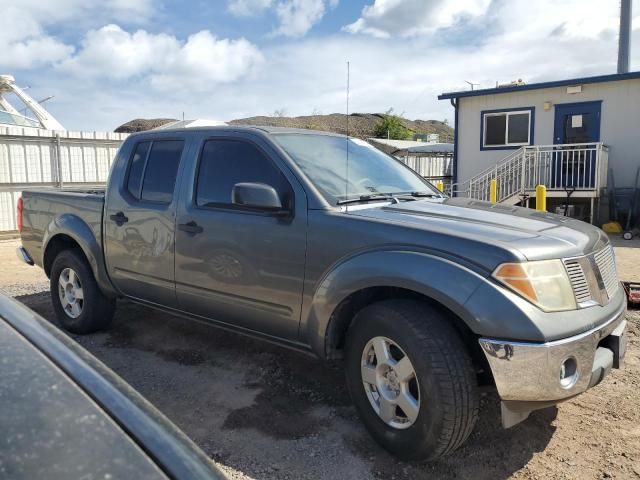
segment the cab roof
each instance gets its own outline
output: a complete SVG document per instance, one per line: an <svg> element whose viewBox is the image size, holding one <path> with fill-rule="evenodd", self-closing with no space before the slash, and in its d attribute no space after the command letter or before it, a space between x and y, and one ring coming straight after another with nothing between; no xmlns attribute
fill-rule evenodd
<svg viewBox="0 0 640 480"><path fill-rule="evenodd" d="M146 135L175 133L194 132L232 131L260 131L269 134L296 134L319 135L346 137L345 135L327 131L315 130L299 128L273 126L245 125L238 125L228 124L226 125L191 127L166 128L147 130L133 133L131 136L142 136Z"/></svg>

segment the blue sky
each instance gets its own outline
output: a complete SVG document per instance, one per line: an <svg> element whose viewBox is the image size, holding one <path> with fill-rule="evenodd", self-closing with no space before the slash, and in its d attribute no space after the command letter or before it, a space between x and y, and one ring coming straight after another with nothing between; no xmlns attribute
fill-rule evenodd
<svg viewBox="0 0 640 480"><path fill-rule="evenodd" d="M528 82L615 72L619 1L609 0L404 0L200 0L190 1L164 0L5 0L0 18L0 73L12 74L20 85L29 86L35 99L56 95L46 106L69 129L110 130L135 117L180 117L224 120L283 111L292 116L345 111L345 62L351 61L351 111L380 112L391 107L411 118L452 119L451 105L435 98L440 92L467 88L465 79L486 87L520 78ZM634 0L634 32L632 36L632 68L640 68L640 0Z"/></svg>

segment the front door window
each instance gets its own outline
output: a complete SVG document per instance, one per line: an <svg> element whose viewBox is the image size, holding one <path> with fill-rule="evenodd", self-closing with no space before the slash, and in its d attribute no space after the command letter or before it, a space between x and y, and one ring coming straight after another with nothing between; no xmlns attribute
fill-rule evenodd
<svg viewBox="0 0 640 480"><path fill-rule="evenodd" d="M590 135L591 125L595 120L595 113L576 113L563 114L563 144L590 143L592 136Z"/></svg>

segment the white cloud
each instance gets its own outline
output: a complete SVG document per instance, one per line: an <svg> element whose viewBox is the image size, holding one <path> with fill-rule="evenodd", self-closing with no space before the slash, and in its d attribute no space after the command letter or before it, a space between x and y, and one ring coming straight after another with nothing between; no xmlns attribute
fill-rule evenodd
<svg viewBox="0 0 640 480"><path fill-rule="evenodd" d="M360 18L353 23L345 26L344 30L350 33L364 33L380 38L387 38L393 36L400 36L407 37L422 34L430 33L440 28L450 27L462 18L472 18L485 14L491 2L490 0L375 0L373 4L364 7Z"/></svg>
<svg viewBox="0 0 640 480"><path fill-rule="evenodd" d="M506 32L517 33L540 31L546 33L553 30L558 26L562 26L562 33L566 36L576 38L597 38L603 31L610 30L617 34L619 23L619 2L603 2L599 0L567 0L560 2L546 1L524 3L503 1L498 12L500 23ZM640 13L636 10L636 16ZM519 24L515 23L520 20Z"/></svg>
<svg viewBox="0 0 640 480"><path fill-rule="evenodd" d="M45 36L44 37L25 39L27 40L6 44L2 52L2 57L0 60L0 65L6 69L11 69L24 70L39 67L59 61L65 58L73 52L73 47L64 44L51 37Z"/></svg>
<svg viewBox="0 0 640 480"><path fill-rule="evenodd" d="M140 75L153 69L163 68L169 57L174 55L181 48L176 38L165 34L154 35L142 30L131 33L125 31L117 25L111 24L96 30L89 31L83 39L78 53L61 64L59 68L79 76L102 77L117 79L124 79Z"/></svg>
<svg viewBox="0 0 640 480"><path fill-rule="evenodd" d="M305 35L316 23L320 21L325 14L327 7L334 8L337 4L337 0L288 0L276 3L276 13L279 20L279 27L274 31L274 35L279 35L291 37L299 37Z"/></svg>
<svg viewBox="0 0 640 480"><path fill-rule="evenodd" d="M18 9L42 25L47 25L66 20L72 20L76 22L84 23L93 19L98 19L103 22L114 21L125 21L129 23L146 23L154 14L155 10L153 0L46 0L5 0L7 7ZM3 1L3 10L5 6Z"/></svg>
<svg viewBox="0 0 640 480"><path fill-rule="evenodd" d="M335 8L339 0L228 0L228 11L234 15L242 17L256 16L272 8L278 20L278 27L272 32L272 36L299 37L304 36L310 29L322 19L328 8Z"/></svg>
<svg viewBox="0 0 640 480"><path fill-rule="evenodd" d="M10 0L3 4L0 16L0 43L2 50L0 57L0 68L22 70L54 64L67 58L73 53L74 47L47 33L47 27L64 22L72 27L98 19L113 20L121 19L129 23L146 23L153 15L154 10L152 0L105 0L101 2L81 0Z"/></svg>
<svg viewBox="0 0 640 480"><path fill-rule="evenodd" d="M107 0L103 5L106 10L110 13L114 20L125 21L132 23L146 23L153 15L155 10L153 0Z"/></svg>
<svg viewBox="0 0 640 480"><path fill-rule="evenodd" d="M255 16L261 13L272 5L273 1L271 0L229 0L228 5L228 11L234 15L242 17Z"/></svg>
<svg viewBox="0 0 640 480"><path fill-rule="evenodd" d="M0 66L6 69L25 69L38 67L59 61L72 53L73 47L66 45L52 37L45 34L38 21L26 10L11 5L4 7L0 18L0 43L3 47L0 56Z"/></svg>
<svg viewBox="0 0 640 480"><path fill-rule="evenodd" d="M88 32L78 53L61 64L60 69L80 77L109 78L116 80L135 78L147 79L153 87L167 90L187 86L201 90L207 90L213 84L235 81L251 72L262 60L262 54L254 45L242 38L237 40L219 39L206 30L191 35L186 41L182 42L173 36L165 34L151 34L141 29L131 34L117 25L111 24L96 30Z"/></svg>
<svg viewBox="0 0 640 480"><path fill-rule="evenodd" d="M190 36L184 45L170 57L165 68L151 76L152 84L161 89L172 89L179 85L184 84L198 91L210 91L214 84L234 82L253 73L263 63L263 56L256 46L243 38L235 40L223 39L218 39L209 32L205 30Z"/></svg>

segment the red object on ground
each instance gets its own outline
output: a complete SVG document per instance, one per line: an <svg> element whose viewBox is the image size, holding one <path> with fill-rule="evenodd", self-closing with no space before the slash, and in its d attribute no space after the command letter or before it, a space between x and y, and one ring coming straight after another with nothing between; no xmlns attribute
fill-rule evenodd
<svg viewBox="0 0 640 480"><path fill-rule="evenodd" d="M624 284L627 295L628 301L633 304L640 303L640 283L633 283L627 282Z"/></svg>

